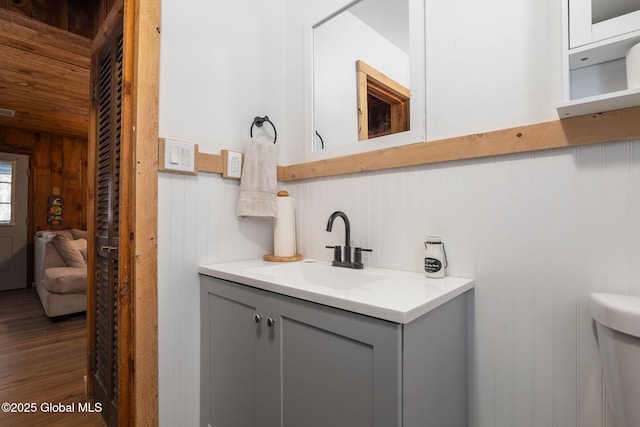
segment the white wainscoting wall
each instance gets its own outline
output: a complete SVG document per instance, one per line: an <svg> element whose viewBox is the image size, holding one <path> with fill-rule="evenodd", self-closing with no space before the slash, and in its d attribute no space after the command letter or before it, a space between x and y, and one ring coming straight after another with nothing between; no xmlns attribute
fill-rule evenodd
<svg viewBox="0 0 640 427"><path fill-rule="evenodd" d="M158 297L159 381L161 385L159 400L160 426L199 426L200 325L198 265L214 262L221 262L260 257L266 253L267 248L272 248L272 225L264 220L240 222L236 219L235 210L239 187L238 182L223 180L220 175L201 173L196 177L161 173L159 179L159 230L167 230L170 234L162 234L158 247L158 267L159 289Z"/></svg>
<svg viewBox="0 0 640 427"><path fill-rule="evenodd" d="M406 270L421 271L424 255L423 243L425 235L441 235L445 241L450 274L476 278L475 425L482 427L538 426L542 427L607 426L600 365L588 304L588 293L594 291L640 294L640 140L513 155L330 178L285 185L296 197L299 250L307 257L330 260L333 252L324 245L344 244L344 232L340 221L335 222L332 234L325 231L327 219L334 210L342 210L350 217L352 245L374 249L364 256L366 265Z"/></svg>
<svg viewBox="0 0 640 427"><path fill-rule="evenodd" d="M350 217L353 244L374 249L364 256L366 265L420 271L422 265L424 236L432 234L441 235L445 241L451 274L476 278L474 426L608 427L599 360L586 300L591 290L640 295L640 155L640 140L512 155L280 184L296 197L299 247L304 256L329 261L332 253L323 247L328 244L343 244L344 230L337 220L332 233L325 232L326 222L333 210L343 210ZM199 413L199 308L197 264L259 257L272 249L271 225L263 221L238 222L234 214L238 184L207 173L195 177L161 174L159 193L159 228L171 231L159 241L159 309L160 379L161 425L197 425Z"/></svg>

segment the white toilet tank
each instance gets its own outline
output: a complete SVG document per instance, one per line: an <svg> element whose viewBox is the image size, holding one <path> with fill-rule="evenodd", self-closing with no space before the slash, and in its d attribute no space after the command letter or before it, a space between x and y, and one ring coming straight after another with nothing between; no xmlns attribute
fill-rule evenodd
<svg viewBox="0 0 640 427"><path fill-rule="evenodd" d="M640 297L614 294L592 293L590 297L590 310L596 324L599 349L602 362L607 396L610 410L612 411L616 427L635 427L640 426L640 406L639 402L640 390Z"/></svg>

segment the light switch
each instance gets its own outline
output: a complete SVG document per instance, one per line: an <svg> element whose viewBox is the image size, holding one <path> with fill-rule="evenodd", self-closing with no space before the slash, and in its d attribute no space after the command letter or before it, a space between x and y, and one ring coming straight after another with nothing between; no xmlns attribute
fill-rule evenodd
<svg viewBox="0 0 640 427"><path fill-rule="evenodd" d="M167 170L191 173L195 173L195 154L197 151L197 145L185 142L166 139L164 143L164 169Z"/></svg>
<svg viewBox="0 0 640 427"><path fill-rule="evenodd" d="M181 165L185 167L190 167L191 165L192 151L194 151L187 147L182 147Z"/></svg>
<svg viewBox="0 0 640 427"><path fill-rule="evenodd" d="M171 146L170 149L170 163L174 165L176 165L180 163L180 147L175 146Z"/></svg>

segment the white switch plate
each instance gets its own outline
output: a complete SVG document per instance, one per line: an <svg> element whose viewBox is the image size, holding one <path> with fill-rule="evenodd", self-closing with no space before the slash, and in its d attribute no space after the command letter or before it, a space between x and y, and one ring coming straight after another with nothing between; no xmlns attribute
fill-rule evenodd
<svg viewBox="0 0 640 427"><path fill-rule="evenodd" d="M185 142L166 139L164 143L165 144L164 149L165 156L164 161L164 169L169 170L190 173L195 173L195 155L196 149L195 144Z"/></svg>

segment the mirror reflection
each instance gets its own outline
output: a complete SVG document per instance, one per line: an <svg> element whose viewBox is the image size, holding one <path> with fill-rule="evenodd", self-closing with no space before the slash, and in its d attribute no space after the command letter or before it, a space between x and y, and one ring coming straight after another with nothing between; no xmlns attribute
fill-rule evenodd
<svg viewBox="0 0 640 427"><path fill-rule="evenodd" d="M362 61L356 61L357 84L358 137L360 141L372 138L379 137L409 130L409 116L410 90Z"/></svg>
<svg viewBox="0 0 640 427"><path fill-rule="evenodd" d="M313 27L313 116L314 150L320 150L359 141L363 142L410 130L411 74L409 0L392 1L386 0L359 0Z"/></svg>

